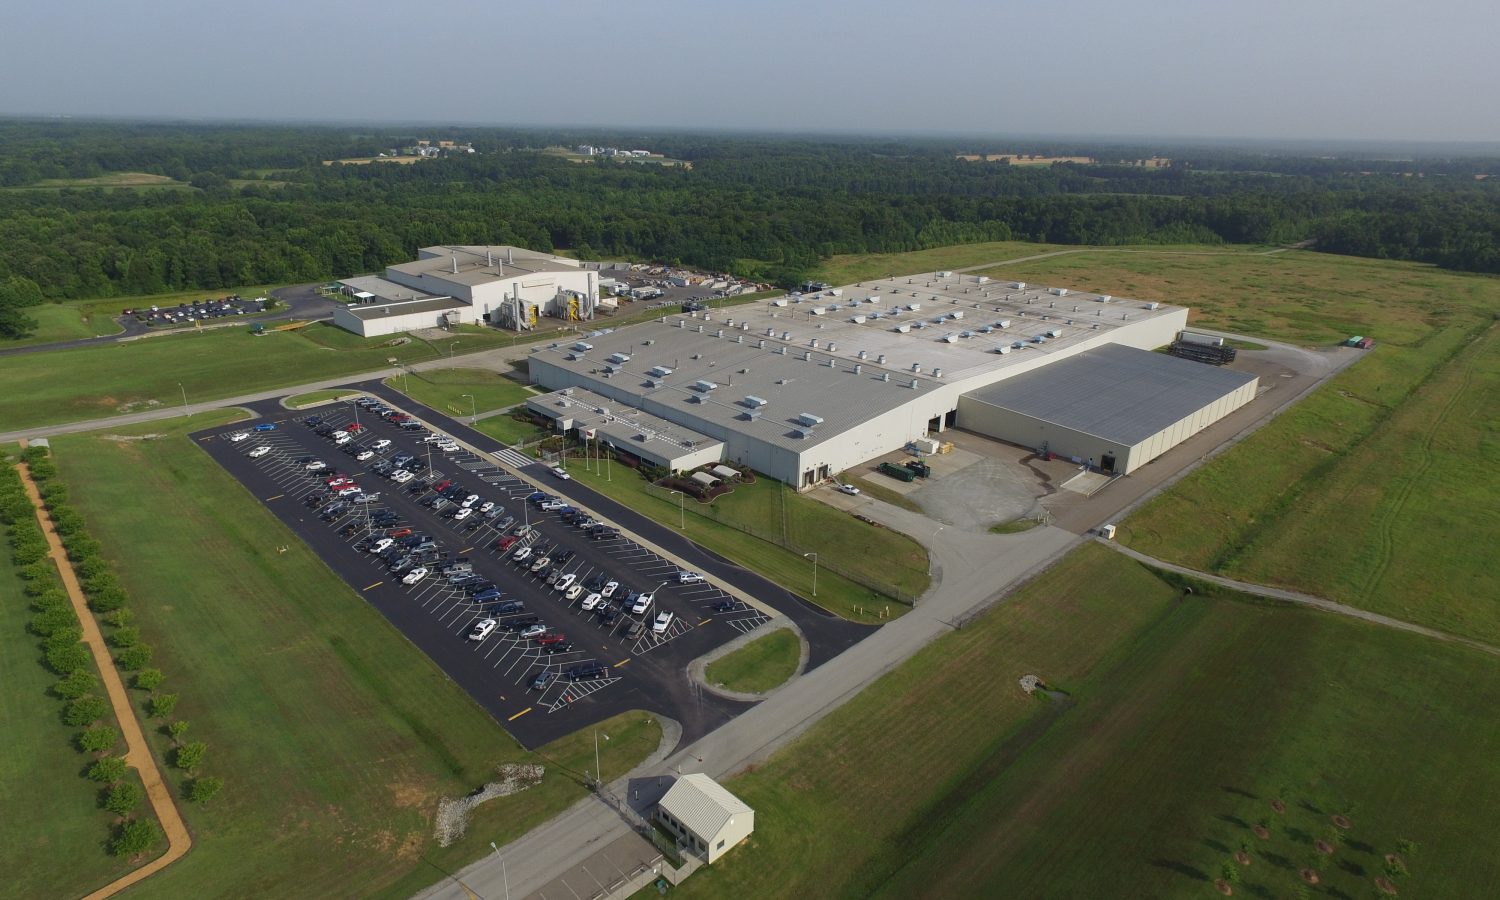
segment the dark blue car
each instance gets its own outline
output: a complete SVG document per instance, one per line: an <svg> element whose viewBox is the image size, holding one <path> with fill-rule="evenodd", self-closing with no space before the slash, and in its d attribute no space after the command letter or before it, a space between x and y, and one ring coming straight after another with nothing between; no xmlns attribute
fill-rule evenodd
<svg viewBox="0 0 1500 900"><path fill-rule="evenodd" d="M255 425L253 430L257 432L265 432L274 431L277 426L273 423L262 423Z"/></svg>

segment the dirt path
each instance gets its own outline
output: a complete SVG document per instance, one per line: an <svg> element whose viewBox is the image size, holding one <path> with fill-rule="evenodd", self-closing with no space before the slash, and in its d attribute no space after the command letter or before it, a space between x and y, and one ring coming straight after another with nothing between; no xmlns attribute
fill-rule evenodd
<svg viewBox="0 0 1500 900"><path fill-rule="evenodd" d="M1491 655L1500 656L1500 647L1379 614L1374 612L1303 593L1240 581L1166 562L1139 552L1113 541L1096 538L1098 542L1124 555L1153 567L1193 577L1248 594L1300 604L1379 625L1465 646Z"/></svg>
<svg viewBox="0 0 1500 900"><path fill-rule="evenodd" d="M92 652L127 746L126 762L139 773L152 807L168 840L168 850L159 857L87 895L86 900L99 900L113 895L161 870L186 854L191 847L192 839L158 767L97 622L88 608L79 583L61 542L43 505L39 491L26 466L18 464L17 468L49 545L49 554L57 568L82 627L82 639Z"/></svg>

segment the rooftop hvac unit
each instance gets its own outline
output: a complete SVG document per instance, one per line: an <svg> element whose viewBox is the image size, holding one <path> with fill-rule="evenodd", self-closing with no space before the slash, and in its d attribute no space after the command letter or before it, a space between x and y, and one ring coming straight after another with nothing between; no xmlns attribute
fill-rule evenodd
<svg viewBox="0 0 1500 900"><path fill-rule="evenodd" d="M862 374L862 366L856 363L853 368L853 373L857 375Z"/></svg>
<svg viewBox="0 0 1500 900"><path fill-rule="evenodd" d="M1046 337L1055 339L1062 337L1062 332L1057 329L1053 329L1046 332Z"/></svg>
<svg viewBox="0 0 1500 900"><path fill-rule="evenodd" d="M735 343L743 343L743 335L735 335Z"/></svg>
<svg viewBox="0 0 1500 900"><path fill-rule="evenodd" d="M866 360L868 355L866 350L860 350L857 354L857 358L861 360Z"/></svg>
<svg viewBox="0 0 1500 900"><path fill-rule="evenodd" d="M824 422L824 418L808 413L800 413L797 418L797 422L801 425L808 428L816 427Z"/></svg>
<svg viewBox="0 0 1500 900"><path fill-rule="evenodd" d="M741 401L743 405L753 409L758 409L767 405L768 401L757 396L751 395L747 395Z"/></svg>
<svg viewBox="0 0 1500 900"><path fill-rule="evenodd" d="M881 303L881 297L878 295L873 295L866 298L866 302L872 304L877 304Z"/></svg>
<svg viewBox="0 0 1500 900"><path fill-rule="evenodd" d="M573 350L582 353L590 351L593 349L593 345L583 341L579 341L572 345Z"/></svg>
<svg viewBox="0 0 1500 900"><path fill-rule="evenodd" d="M571 396L573 393L573 388L565 388L561 390L561 394L565 396Z"/></svg>
<svg viewBox="0 0 1500 900"><path fill-rule="evenodd" d="M751 409L741 413L741 418L748 421L757 421L760 415L759 410Z"/></svg>
<svg viewBox="0 0 1500 900"><path fill-rule="evenodd" d="M1050 290L1054 294L1059 297L1063 297L1067 295L1069 289L1063 288L1054 288Z"/></svg>
<svg viewBox="0 0 1500 900"><path fill-rule="evenodd" d="M895 331L905 334L910 332L912 327L910 324L902 324L896 327Z"/></svg>
<svg viewBox="0 0 1500 900"><path fill-rule="evenodd" d="M1100 303L1109 303L1112 299L1112 295L1102 295L1098 298Z"/></svg>
<svg viewBox="0 0 1500 900"><path fill-rule="evenodd" d="M1149 302L1146 306L1147 309L1153 311L1159 309L1160 305L1158 302Z"/></svg>
<svg viewBox="0 0 1500 900"><path fill-rule="evenodd" d="M775 352L780 355L786 355L786 345L778 345Z"/></svg>
<svg viewBox="0 0 1500 900"><path fill-rule="evenodd" d="M836 344L829 342L826 349L830 352L836 352L837 350Z"/></svg>
<svg viewBox="0 0 1500 900"><path fill-rule="evenodd" d="M663 366L655 366L647 371L647 374L656 378L663 378L672 374L673 369Z"/></svg>
<svg viewBox="0 0 1500 900"><path fill-rule="evenodd" d="M817 316L821 316L826 313L826 309L822 307L813 307L810 311L813 315Z"/></svg>
<svg viewBox="0 0 1500 900"><path fill-rule="evenodd" d="M922 307L920 303L912 303L908 304L906 308L911 311L920 311Z"/></svg>
<svg viewBox="0 0 1500 900"><path fill-rule="evenodd" d="M950 334L943 336L940 340L946 343L956 343L959 335L950 333Z"/></svg>
<svg viewBox="0 0 1500 900"><path fill-rule="evenodd" d="M951 311L950 315L952 319L962 319L965 314L963 310L956 310L952 312Z"/></svg>
<svg viewBox="0 0 1500 900"><path fill-rule="evenodd" d="M608 357L608 362L617 365L622 365L630 360L631 357L627 354L621 353L615 353Z"/></svg>
<svg viewBox="0 0 1500 900"><path fill-rule="evenodd" d="M1027 284L1024 282L1015 282L1015 289L1021 291L1025 291Z"/></svg>
<svg viewBox="0 0 1500 900"><path fill-rule="evenodd" d="M881 382L890 382L890 372L881 372Z"/></svg>
<svg viewBox="0 0 1500 900"><path fill-rule="evenodd" d="M885 354L878 354L876 362L881 365L885 365L887 361L887 358Z"/></svg>
<svg viewBox="0 0 1500 900"><path fill-rule="evenodd" d="M819 340L813 337L810 341L810 345L813 349L817 349L819 345Z"/></svg>
<svg viewBox="0 0 1500 900"><path fill-rule="evenodd" d="M909 383L908 387L913 390L917 389L918 385L918 379L912 378Z"/></svg>
<svg viewBox="0 0 1500 900"><path fill-rule="evenodd" d="M1010 346L1004 345L1000 345L995 348L995 352L1001 354L1008 354L1011 350Z"/></svg>
<svg viewBox="0 0 1500 900"><path fill-rule="evenodd" d="M764 339L759 339L756 344L757 349L765 349L765 343Z"/></svg>
<svg viewBox="0 0 1500 900"><path fill-rule="evenodd" d="M835 360L833 357L829 357L826 361L827 367L832 368L835 366Z"/></svg>
<svg viewBox="0 0 1500 900"><path fill-rule="evenodd" d="M977 283L982 285L983 284L987 284L990 280L988 276L981 276L976 276Z"/></svg>
<svg viewBox="0 0 1500 900"><path fill-rule="evenodd" d="M933 371L933 377L937 378L941 378L943 375L943 371L941 367L936 367Z"/></svg>
<svg viewBox="0 0 1500 900"><path fill-rule="evenodd" d="M948 271L939 271L935 273L937 277L942 278L947 278L952 277L953 273L952 271Z"/></svg>
<svg viewBox="0 0 1500 900"><path fill-rule="evenodd" d="M698 333L704 333L705 329L703 324L699 324L696 329Z"/></svg>
<svg viewBox="0 0 1500 900"><path fill-rule="evenodd" d="M774 337L775 333L775 328L768 327L765 332L766 336Z"/></svg>
<svg viewBox="0 0 1500 900"><path fill-rule="evenodd" d="M723 329L717 329L715 334L716 338L723 338L724 334Z"/></svg>
<svg viewBox="0 0 1500 900"><path fill-rule="evenodd" d="M717 384L711 381L703 380L698 380L693 385L694 389L702 393L706 393L710 392L716 388Z"/></svg>
<svg viewBox="0 0 1500 900"><path fill-rule="evenodd" d="M922 370L921 363L911 363L911 372L919 374Z"/></svg>
<svg viewBox="0 0 1500 900"><path fill-rule="evenodd" d="M790 331L783 331L781 335L781 340L790 340Z"/></svg>

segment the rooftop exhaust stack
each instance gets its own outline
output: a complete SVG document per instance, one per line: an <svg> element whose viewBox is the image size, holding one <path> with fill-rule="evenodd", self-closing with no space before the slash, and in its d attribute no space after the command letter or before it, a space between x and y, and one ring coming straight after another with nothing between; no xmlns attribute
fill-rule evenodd
<svg viewBox="0 0 1500 900"><path fill-rule="evenodd" d="M890 382L890 372L882 372L881 375L881 382Z"/></svg>
<svg viewBox="0 0 1500 900"><path fill-rule="evenodd" d="M919 363L913 363L911 366L911 371L916 374L920 374L922 369L921 364Z"/></svg>
<svg viewBox="0 0 1500 900"><path fill-rule="evenodd" d="M451 256L451 273L456 275L460 271L456 254Z"/></svg>
<svg viewBox="0 0 1500 900"><path fill-rule="evenodd" d="M513 265L513 248L507 246L506 253L506 265Z"/></svg>
<svg viewBox="0 0 1500 900"><path fill-rule="evenodd" d="M941 378L943 370L939 367L933 370L933 376L937 378Z"/></svg>
<svg viewBox="0 0 1500 900"><path fill-rule="evenodd" d="M912 378L909 383L908 387L913 390L917 389L918 385L918 381L916 378Z"/></svg>
<svg viewBox="0 0 1500 900"><path fill-rule="evenodd" d="M853 371L857 375L862 374L862 365L856 364Z"/></svg>
<svg viewBox="0 0 1500 900"><path fill-rule="evenodd" d="M887 361L887 358L885 354L880 354L877 358L877 363L881 365L885 365Z"/></svg>

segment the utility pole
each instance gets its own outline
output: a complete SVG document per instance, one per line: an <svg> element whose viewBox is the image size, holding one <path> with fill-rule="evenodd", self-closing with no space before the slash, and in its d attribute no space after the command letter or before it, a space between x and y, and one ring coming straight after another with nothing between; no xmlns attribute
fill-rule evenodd
<svg viewBox="0 0 1500 900"><path fill-rule="evenodd" d="M812 578L812 595L815 599L817 595L817 582L818 556L817 552L803 553L804 558L811 558L813 563Z"/></svg>
<svg viewBox="0 0 1500 900"><path fill-rule="evenodd" d="M178 382L178 386L182 392L183 408L184 410L183 415L188 417L188 406L185 388L181 382Z"/></svg>

